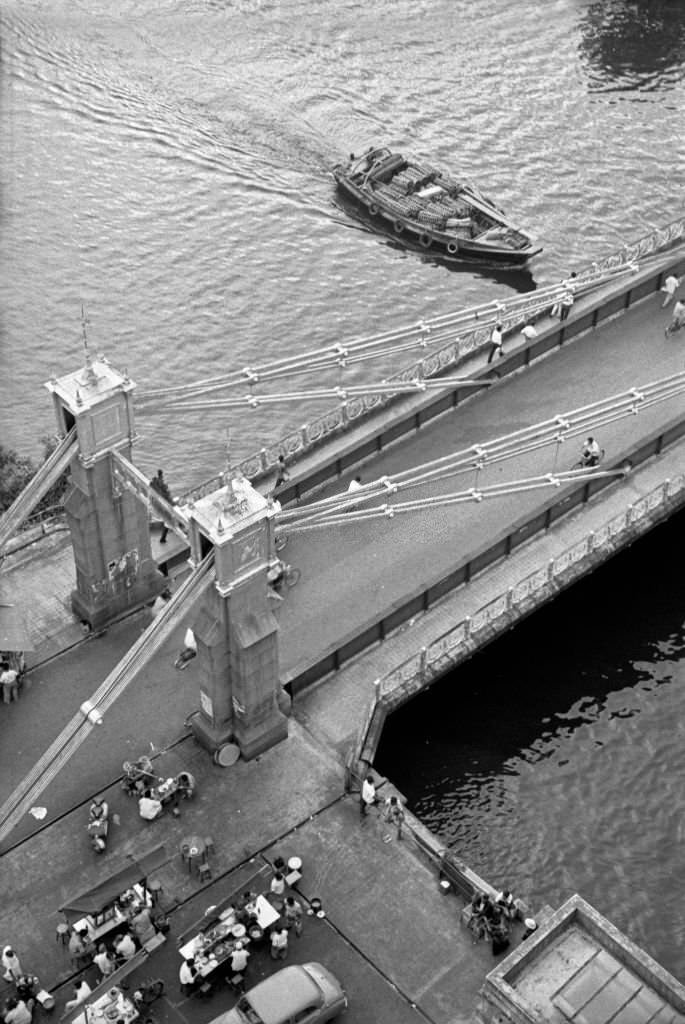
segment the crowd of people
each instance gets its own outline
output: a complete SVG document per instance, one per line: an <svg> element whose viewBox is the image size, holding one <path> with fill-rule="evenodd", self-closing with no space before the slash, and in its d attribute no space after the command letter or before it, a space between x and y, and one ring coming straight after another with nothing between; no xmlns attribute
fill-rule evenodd
<svg viewBox="0 0 685 1024"><path fill-rule="evenodd" d="M270 956L274 961L288 958L290 935L302 936L304 914L302 904L292 893L286 895L285 863L278 857L274 863L274 872L270 882L267 898L279 915L265 934L259 923L258 893L248 889L237 899L234 906L236 922L244 927L247 940L236 939L229 958L221 967L221 971L235 987L241 990L245 987L245 978L252 953L249 943L267 939ZM208 976L203 973L196 957L192 956L184 960L178 972L182 994L192 995L206 984Z"/></svg>
<svg viewBox="0 0 685 1024"><path fill-rule="evenodd" d="M515 899L511 891L505 889L492 896L486 892L476 891L473 896L467 912L468 927L473 934L475 943L485 938L491 941L493 955L498 955L508 948L511 940L510 936L512 923L519 919L524 919L524 929L522 940L528 938L537 928L537 922L532 918L523 918L523 906L521 901Z"/></svg>

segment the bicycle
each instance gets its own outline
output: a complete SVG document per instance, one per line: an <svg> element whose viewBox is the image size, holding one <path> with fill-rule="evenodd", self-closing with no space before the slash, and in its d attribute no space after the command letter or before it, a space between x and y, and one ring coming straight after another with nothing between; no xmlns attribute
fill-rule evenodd
<svg viewBox="0 0 685 1024"><path fill-rule="evenodd" d="M677 333L685 324L679 319L675 319L669 323L665 329L664 333L666 338L670 337Z"/></svg>
<svg viewBox="0 0 685 1024"><path fill-rule="evenodd" d="M275 592L279 591L284 583L289 588L295 587L301 576L301 571L297 568L280 560L275 567L269 571L269 583L271 587Z"/></svg>

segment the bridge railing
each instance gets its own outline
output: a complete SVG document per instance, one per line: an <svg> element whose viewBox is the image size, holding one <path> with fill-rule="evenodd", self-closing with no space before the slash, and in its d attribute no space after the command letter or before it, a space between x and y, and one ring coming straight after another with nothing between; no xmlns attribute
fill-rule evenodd
<svg viewBox="0 0 685 1024"><path fill-rule="evenodd" d="M368 762L372 761L386 715L413 696L430 682L450 669L476 646L482 634L496 631L503 621L508 624L529 610L545 592L555 591L561 582L581 571L588 560L596 557L598 553L621 545L622 539L633 530L636 523L669 503L685 490L685 473L664 482L562 552L545 566L534 570L515 584L416 652L374 683L374 697L365 721L365 731L359 743L359 757Z"/></svg>
<svg viewBox="0 0 685 1024"><path fill-rule="evenodd" d="M389 405L398 396L388 393L352 398L242 460L238 467L248 479L255 481L272 472L281 454L289 461L310 451L329 438L342 432L368 415ZM437 376L463 361L465 357L489 343L491 332L490 320L465 332L462 322L450 323L450 318L443 316L416 325L403 331L402 336L430 346L430 351L387 379L396 383ZM654 229L636 241L624 246L579 272L573 283L577 294L606 281L607 276L634 265L639 261L672 247L685 239L685 216L661 228ZM538 318L549 313L558 297L547 298L542 305L534 292L523 298L517 297L506 303L493 303L493 311L502 324L506 335L526 320ZM223 485L223 474L219 474L183 495L183 502L199 499ZM566 323L559 326L560 339L579 332ZM630 291L625 306L649 293L641 288L631 297ZM528 347L531 354L543 354L552 344ZM661 282L661 275L657 272L652 283L658 288ZM582 329L594 325L601 317L595 316L590 323L582 325ZM564 285L560 282L559 291L565 291Z"/></svg>

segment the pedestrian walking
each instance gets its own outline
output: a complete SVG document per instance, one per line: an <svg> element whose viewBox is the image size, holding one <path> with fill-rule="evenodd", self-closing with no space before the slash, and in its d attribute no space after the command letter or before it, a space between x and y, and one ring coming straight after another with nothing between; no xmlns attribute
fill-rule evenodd
<svg viewBox="0 0 685 1024"><path fill-rule="evenodd" d="M288 931L282 924L278 924L271 930L271 956L274 960L287 958L288 950Z"/></svg>
<svg viewBox="0 0 685 1024"><path fill-rule="evenodd" d="M560 301L560 322L564 322L568 318L571 309L574 303L574 296L572 291L569 290L565 292Z"/></svg>
<svg viewBox="0 0 685 1024"><path fill-rule="evenodd" d="M665 332L667 337L671 334L681 329L685 324L685 303L681 300L677 300L673 308L671 320Z"/></svg>
<svg viewBox="0 0 685 1024"><path fill-rule="evenodd" d="M285 902L283 911L287 929L292 929L297 937L301 937L303 925L303 912L302 905L292 896L287 896Z"/></svg>
<svg viewBox="0 0 685 1024"><path fill-rule="evenodd" d="M3 948L2 957L2 963L4 970L4 978L9 982L15 982L24 974L18 957L12 947L7 946Z"/></svg>
<svg viewBox="0 0 685 1024"><path fill-rule="evenodd" d="M662 304L662 308L665 308L674 298L677 290L683 280L683 277L678 277L673 274L667 276L660 290L666 295Z"/></svg>
<svg viewBox="0 0 685 1024"><path fill-rule="evenodd" d="M403 840L402 829L405 818L404 810L396 795L394 795L388 798L385 803L385 819L388 823L396 825L397 840Z"/></svg>
<svg viewBox="0 0 685 1024"><path fill-rule="evenodd" d="M277 489L291 477L286 467L285 459L283 455L279 455L278 457L276 469L277 473L274 488Z"/></svg>
<svg viewBox="0 0 685 1024"><path fill-rule="evenodd" d="M363 818L368 814L369 808L377 803L377 798L375 786L372 775L367 775L362 784L360 796L360 812Z"/></svg>
<svg viewBox="0 0 685 1024"><path fill-rule="evenodd" d="M150 488L162 497L169 505L173 504L173 500L168 485L164 479L162 469L158 469L156 476L150 480ZM162 532L160 538L160 544L166 543L168 532L168 527L164 521L162 523Z"/></svg>
<svg viewBox="0 0 685 1024"><path fill-rule="evenodd" d="M491 363L496 353L499 357L503 357L503 339L502 326L500 323L496 323L492 331L490 338L491 347L487 362L489 364Z"/></svg>
<svg viewBox="0 0 685 1024"><path fill-rule="evenodd" d="M6 661L0 662L0 688L2 691L2 698L4 703L9 703L18 699L18 673L16 669L10 667L10 664Z"/></svg>

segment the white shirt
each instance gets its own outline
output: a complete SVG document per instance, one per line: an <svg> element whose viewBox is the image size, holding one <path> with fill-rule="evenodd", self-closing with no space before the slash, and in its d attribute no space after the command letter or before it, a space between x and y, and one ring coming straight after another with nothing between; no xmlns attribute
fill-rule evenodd
<svg viewBox="0 0 685 1024"><path fill-rule="evenodd" d="M146 820L153 820L162 812L162 805L160 801L146 797L142 797L139 801L139 810L140 816Z"/></svg>
<svg viewBox="0 0 685 1024"><path fill-rule="evenodd" d="M563 306L571 307L574 302L574 297L572 291L567 291L563 296L561 300L562 307Z"/></svg>
<svg viewBox="0 0 685 1024"><path fill-rule="evenodd" d="M273 932L271 936L271 944L273 948L278 949L286 948L288 943L288 935L287 930L283 929L278 931Z"/></svg>
<svg viewBox="0 0 685 1024"><path fill-rule="evenodd" d="M185 647L193 650L197 652L197 646L195 638L192 629L188 628L185 633L184 639L184 643Z"/></svg>
<svg viewBox="0 0 685 1024"><path fill-rule="evenodd" d="M118 942L115 947L117 953L126 959L129 959L135 955L136 949L135 945L131 937L125 934Z"/></svg>
<svg viewBox="0 0 685 1024"><path fill-rule="evenodd" d="M87 982L82 981L79 986L73 999L67 1002L66 1008L71 1008L79 1004L87 999L91 995L92 991Z"/></svg>
<svg viewBox="0 0 685 1024"><path fill-rule="evenodd" d="M502 332L495 327L492 331L490 341L499 348L502 344Z"/></svg>
<svg viewBox="0 0 685 1024"><path fill-rule="evenodd" d="M674 318L682 319L685 314L685 305L682 301L678 300L675 304L673 308L673 314Z"/></svg>
<svg viewBox="0 0 685 1024"><path fill-rule="evenodd" d="M585 443L584 450L587 456L599 456L601 452L598 442L594 440L590 443Z"/></svg>
<svg viewBox="0 0 685 1024"><path fill-rule="evenodd" d="M533 325L529 324L522 328L520 333L527 339L530 340L536 337L538 333L536 329Z"/></svg>
<svg viewBox="0 0 685 1024"><path fill-rule="evenodd" d="M107 976L113 972L115 968L115 965L106 952L97 954L94 958L94 962L103 976Z"/></svg>
<svg viewBox="0 0 685 1024"><path fill-rule="evenodd" d="M374 802L376 793L374 784L365 779L362 785L361 796L364 803L369 804Z"/></svg>
<svg viewBox="0 0 685 1024"><path fill-rule="evenodd" d="M283 895L285 888L285 884L284 879L277 879L275 876L270 883L270 891L277 895Z"/></svg>
<svg viewBox="0 0 685 1024"><path fill-rule="evenodd" d="M348 487L348 492L353 492L358 491L362 489L362 484L354 478L350 483Z"/></svg>
<svg viewBox="0 0 685 1024"><path fill-rule="evenodd" d="M673 275L669 275L665 280L662 290L672 296L681 283L681 279Z"/></svg>
<svg viewBox="0 0 685 1024"><path fill-rule="evenodd" d="M231 962L231 969L234 971L239 973L245 970L249 957L249 953L244 949L235 949L232 955Z"/></svg>
<svg viewBox="0 0 685 1024"><path fill-rule="evenodd" d="M179 973L179 980L182 985L191 985L195 980L197 975L197 971L194 967L190 967L184 962L181 966Z"/></svg>

